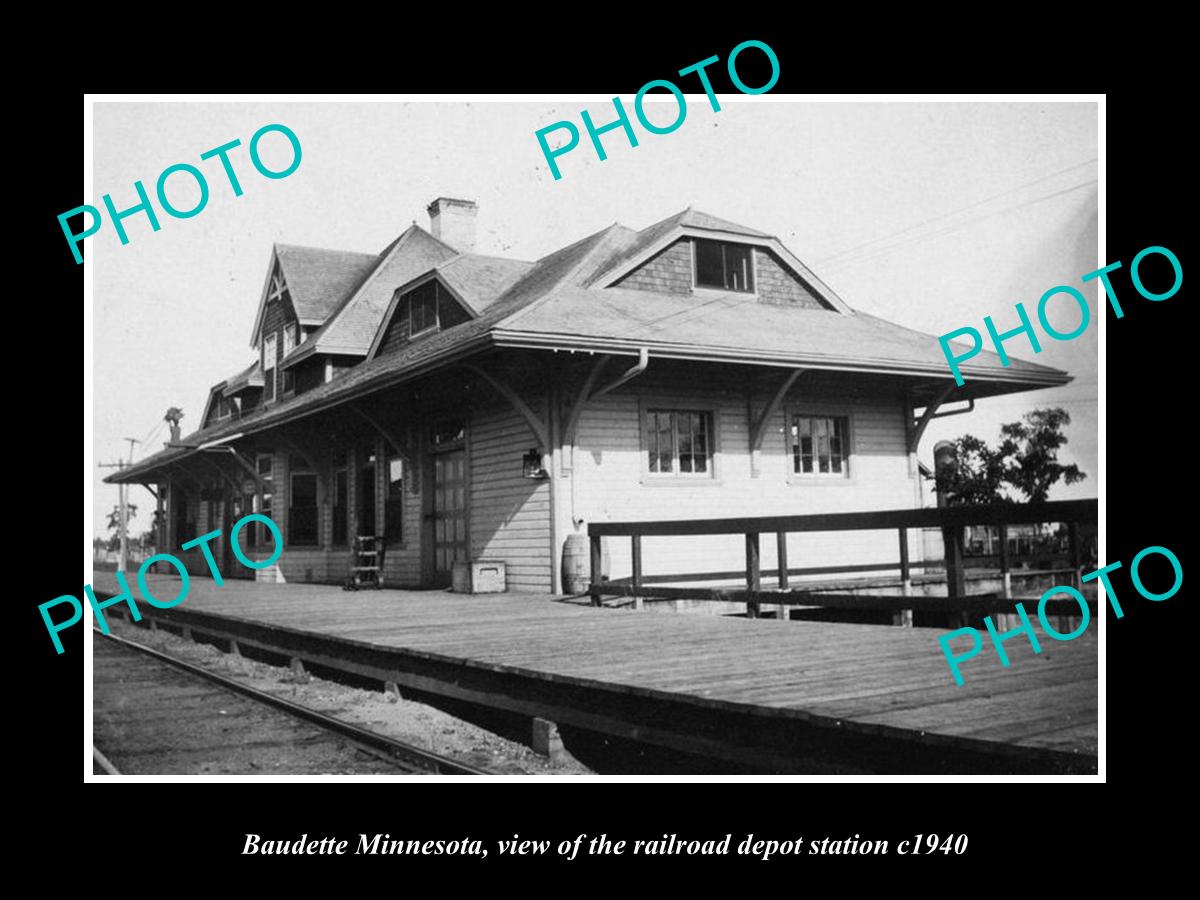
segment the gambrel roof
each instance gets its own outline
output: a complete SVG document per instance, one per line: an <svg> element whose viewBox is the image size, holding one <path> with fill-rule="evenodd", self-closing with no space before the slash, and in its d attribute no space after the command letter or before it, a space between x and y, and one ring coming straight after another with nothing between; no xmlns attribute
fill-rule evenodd
<svg viewBox="0 0 1200 900"><path fill-rule="evenodd" d="M387 327L385 312L398 290L435 276L454 290L475 314L473 318L366 360L329 382L238 419L195 431L180 443L193 447L265 430L431 372L495 348L524 348L636 355L645 349L650 357L752 365L873 373L915 378L922 391L932 391L953 381L936 337L851 309L773 237L690 209L637 232L616 223L528 264L438 249L410 229L404 233L422 249L410 259L400 259L384 273L374 270L354 295L372 297L362 314L363 321L374 315L374 329L361 353L364 357L376 333ZM700 236L747 242L769 249L828 305L820 308L759 302L753 294L707 289L702 300L690 295L609 286L642 260L651 258L680 237ZM954 394L958 400L1066 384L1071 377L1061 370L1013 358L1005 367L995 353L984 351L960 366L967 383ZM169 448L105 479L114 482L148 477L160 464L194 451L182 446ZM420 257L440 257L419 268ZM406 243L403 234L391 250ZM330 318L331 330L342 313Z"/></svg>

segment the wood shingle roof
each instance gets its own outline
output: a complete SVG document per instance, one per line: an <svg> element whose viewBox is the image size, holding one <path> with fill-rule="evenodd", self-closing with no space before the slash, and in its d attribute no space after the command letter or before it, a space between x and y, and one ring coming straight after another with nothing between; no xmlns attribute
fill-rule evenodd
<svg viewBox="0 0 1200 900"><path fill-rule="evenodd" d="M949 382L951 376L936 337L845 307L818 309L760 303L750 294L705 292L704 297L603 286L607 274L684 227L736 233L776 244L774 238L690 209L637 232L616 223L530 263L455 252L414 225L384 251L321 328L288 357L292 362L304 352L345 352L366 356L396 289L435 270L470 304L477 317L353 366L333 380L304 393L250 412L243 418L195 431L181 442L192 446L267 429L435 370L494 347L565 349L636 355L642 347L659 357L742 364L880 373L921 378L921 384ZM1059 369L1015 359L1004 367L996 354L984 351L960 367L967 381L963 396L979 397L1064 384L1071 378ZM109 481L135 481L179 455L194 452L186 447L171 447L109 477Z"/></svg>

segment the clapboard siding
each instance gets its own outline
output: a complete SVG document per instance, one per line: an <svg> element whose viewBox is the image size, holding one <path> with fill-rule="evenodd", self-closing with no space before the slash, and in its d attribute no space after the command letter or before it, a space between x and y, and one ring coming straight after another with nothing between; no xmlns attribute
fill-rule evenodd
<svg viewBox="0 0 1200 900"><path fill-rule="evenodd" d="M470 498L470 541L472 558L504 560L506 564L508 590L517 591L551 591L550 512L550 489L548 481L525 479L522 470L522 457L536 442L527 424L506 404L499 403L473 411L469 432Z"/></svg>
<svg viewBox="0 0 1200 900"><path fill-rule="evenodd" d="M905 407L897 395L872 397L825 388L816 393L801 380L768 424L760 455L760 477L752 478L746 393L706 378L685 388L647 378L643 384L632 384L589 405L580 420L574 457L575 514L590 522L768 515L793 515L912 507L915 497L905 443ZM711 409L714 421L714 478L656 478L645 473L640 429L642 410L649 407L671 408L675 406ZM793 412L848 416L851 421L851 478L818 480L792 476L788 424ZM643 565L646 575L743 569L744 538L735 536L651 537L643 540ZM895 532L849 532L789 536L790 567L887 562L899 558ZM613 578L630 574L629 540L614 537L609 546ZM767 536L760 541L764 569L775 565L775 541ZM764 406L770 395L764 391L753 396L755 413Z"/></svg>

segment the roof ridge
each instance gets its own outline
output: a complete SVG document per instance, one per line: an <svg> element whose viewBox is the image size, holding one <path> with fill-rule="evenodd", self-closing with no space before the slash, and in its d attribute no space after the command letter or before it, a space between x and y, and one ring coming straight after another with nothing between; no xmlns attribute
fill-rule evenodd
<svg viewBox="0 0 1200 900"><path fill-rule="evenodd" d="M591 239L596 239L594 246L588 249L580 260L544 291L542 295L509 315L503 316L496 324L505 324L510 326L528 313L544 304L553 296L554 290L574 277L591 256L594 251L613 230L621 226L615 221L599 231L556 252L564 252ZM515 283L510 289L517 287Z"/></svg>
<svg viewBox="0 0 1200 900"><path fill-rule="evenodd" d="M350 253L363 256L374 257L378 255L367 251L349 250L311 245L301 244L294 244L279 242L273 242L273 248L277 251L281 249L288 250L305 250L329 253Z"/></svg>
<svg viewBox="0 0 1200 900"><path fill-rule="evenodd" d="M407 241L415 230L424 230L414 223L408 227L376 256L376 261L369 272L330 314L322 324L307 338L295 347L289 356L298 352L302 347L315 346L317 341L324 336L343 312L350 307L353 301L376 276L388 259L392 258Z"/></svg>
<svg viewBox="0 0 1200 900"><path fill-rule="evenodd" d="M438 266L444 266L460 258L469 258L488 259L533 265L537 261L533 261L507 256L503 256L496 254L487 254L472 252L463 252L457 254L455 257Z"/></svg>

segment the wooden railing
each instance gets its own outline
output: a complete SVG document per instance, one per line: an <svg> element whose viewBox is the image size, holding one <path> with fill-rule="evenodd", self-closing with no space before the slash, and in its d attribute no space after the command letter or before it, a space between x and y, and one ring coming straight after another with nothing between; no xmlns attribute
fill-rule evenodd
<svg viewBox="0 0 1200 900"><path fill-rule="evenodd" d="M658 521L591 523L588 528L591 559L590 598L596 606L604 595L644 598L710 599L745 602L748 616L758 617L762 603L866 610L1012 613L1013 607L1007 588L1010 571L1007 549L1007 525L1058 522L1067 524L1073 587L1078 587L1081 561L1079 523L1098 521L1097 499L1029 504L972 505L831 514ZM742 573L716 572L691 574L643 576L642 537L655 536L736 535L745 536L745 589L655 586L663 583L740 577ZM827 532L896 529L898 536L898 562L789 569L787 537L790 533ZM969 525L994 525L1000 528L1000 571L1007 587L1003 593L967 595L963 557L964 528ZM919 597L908 594L913 567L926 568L926 564L909 562L908 530L932 527L942 529L947 583L947 597ZM850 573L899 569L904 596L839 593L791 588L789 580L792 575ZM629 579L602 581L602 537L630 537L632 573ZM775 534L778 567L765 573L761 566L760 539L762 534ZM1046 603L1047 615L1077 615L1080 609L1074 599L1055 599ZM777 578L777 589L763 590L763 574Z"/></svg>

